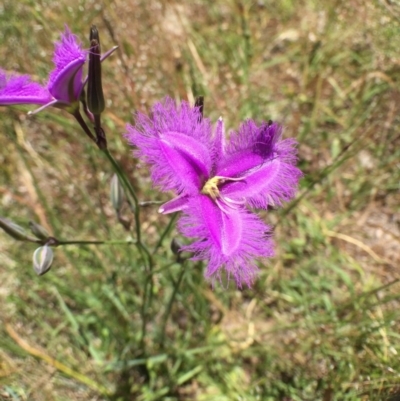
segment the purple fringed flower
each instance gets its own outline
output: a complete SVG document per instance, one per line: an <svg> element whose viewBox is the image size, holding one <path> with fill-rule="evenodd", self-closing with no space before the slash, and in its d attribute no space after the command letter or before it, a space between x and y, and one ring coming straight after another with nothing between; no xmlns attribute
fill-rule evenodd
<svg viewBox="0 0 400 401"><path fill-rule="evenodd" d="M53 59L55 66L54 70L50 74L46 88L38 83L31 81L29 76L6 75L4 71L0 70L0 105L33 104L43 105L37 112L49 106L54 106L62 108L69 107L78 101L84 85L82 78L82 70L87 56L87 52L81 48L76 36L72 34L67 26L64 33L61 36L61 41L56 43Z"/></svg>
<svg viewBox="0 0 400 401"><path fill-rule="evenodd" d="M259 271L253 259L259 257L270 257L274 254L270 228L247 208L253 207L266 209L268 205L278 206L294 197L301 173L296 166L296 141L292 139L281 140L282 127L272 122L259 125L249 119L241 125L238 131L231 134L229 142L225 142L224 126L221 117L218 121L213 135L209 119L203 119L199 110L184 101L178 109L170 98L163 103L156 103L151 118L139 113L136 117L136 126L128 126L126 136L130 143L138 148L134 153L136 157L143 157L151 167L151 178L163 191L172 190L179 195L159 208L160 213L184 212L178 224L182 234L196 240L183 249L194 253L194 260L209 260L205 276L213 281L221 276L223 270L229 278L233 277L240 288L243 284L250 286Z"/></svg>

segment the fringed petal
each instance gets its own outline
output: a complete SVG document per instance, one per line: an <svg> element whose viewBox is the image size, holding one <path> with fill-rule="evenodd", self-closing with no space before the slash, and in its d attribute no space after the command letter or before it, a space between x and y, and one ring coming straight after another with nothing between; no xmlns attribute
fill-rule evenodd
<svg viewBox="0 0 400 401"><path fill-rule="evenodd" d="M220 161L216 175L236 179L235 181L226 180L220 189L221 195L239 201L245 201L251 206L259 208L265 208L269 205L281 205L283 201L288 201L294 197L301 174L300 170L295 167L297 159L296 141L292 139L281 140L281 127L276 124L264 124L259 127L250 119L240 127L239 132L233 134L224 160Z"/></svg>
<svg viewBox="0 0 400 401"><path fill-rule="evenodd" d="M32 104L43 105L49 103L52 98L48 90L37 83L31 81L30 77L26 75L19 76L17 75L7 75L4 71L0 70L0 105L5 105Z"/></svg>
<svg viewBox="0 0 400 401"><path fill-rule="evenodd" d="M136 126L128 125L126 137L130 143L138 148L134 153L138 157L143 157L151 166L151 171L153 182L164 190L174 190L178 193L189 194L198 193L211 171L212 165L210 152L212 141L211 143L210 125L208 121L204 119L200 122L198 109L190 107L187 103L183 102L179 110L171 99L167 99L164 104L160 103L156 104L153 109L153 114L151 118L139 113L136 117Z"/></svg>
<svg viewBox="0 0 400 401"><path fill-rule="evenodd" d="M244 285L250 287L257 275L258 269L253 260L258 257L273 257L273 245L270 239L270 228L266 225L254 214L241 207L224 209L208 197L203 194L190 199L188 206L179 222L179 227L183 235L197 239L190 245L186 246L185 250L195 253L194 260L208 260L208 265L204 276L211 280L220 279L224 271L229 279L233 278L240 289Z"/></svg>
<svg viewBox="0 0 400 401"><path fill-rule="evenodd" d="M83 50L76 36L72 34L67 26L61 37L61 41L56 43L53 59L56 68L51 72L49 77L48 88L53 97L59 101L68 104L72 103L78 100L83 87L82 72L83 66L86 60L87 52Z"/></svg>

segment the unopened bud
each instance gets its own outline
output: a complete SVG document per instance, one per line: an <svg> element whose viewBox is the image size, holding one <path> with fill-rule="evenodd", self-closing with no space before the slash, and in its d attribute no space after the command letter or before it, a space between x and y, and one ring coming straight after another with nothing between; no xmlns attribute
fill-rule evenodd
<svg viewBox="0 0 400 401"><path fill-rule="evenodd" d="M99 34L96 26L92 25L90 32L90 45L88 69L87 105L90 111L95 115L99 115L105 110L105 103L102 86L101 67L101 54Z"/></svg>
<svg viewBox="0 0 400 401"><path fill-rule="evenodd" d="M122 206L124 199L124 190L117 175L115 174L114 174L111 180L110 189L110 197L113 208L115 209L117 213L119 212Z"/></svg>
<svg viewBox="0 0 400 401"><path fill-rule="evenodd" d="M173 238L171 242L171 243L170 247L172 252L176 255L180 254L182 252L181 248L183 247L183 243L178 239L177 238Z"/></svg>
<svg viewBox="0 0 400 401"><path fill-rule="evenodd" d="M35 222L31 221L29 221L29 226L31 231L38 239L45 240L49 238L51 236L50 235L44 227Z"/></svg>
<svg viewBox="0 0 400 401"><path fill-rule="evenodd" d="M195 108L196 106L199 110L201 117L198 119L200 120L199 122L202 120L204 111L204 96L197 96L195 100Z"/></svg>
<svg viewBox="0 0 400 401"><path fill-rule="evenodd" d="M41 276L48 272L50 270L53 260L53 253L52 248L46 245L41 247L37 248L33 254L33 267L37 275Z"/></svg>
<svg viewBox="0 0 400 401"><path fill-rule="evenodd" d="M13 238L20 241L26 241L35 242L38 241L34 238L28 235L28 233L20 226L8 219L0 217L0 228L1 228L9 235Z"/></svg>

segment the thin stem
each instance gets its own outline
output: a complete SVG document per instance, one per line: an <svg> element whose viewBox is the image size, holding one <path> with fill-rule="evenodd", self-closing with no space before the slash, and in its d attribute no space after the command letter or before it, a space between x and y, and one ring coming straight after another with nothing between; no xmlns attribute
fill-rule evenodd
<svg viewBox="0 0 400 401"><path fill-rule="evenodd" d="M139 348L144 351L142 352L144 353L145 344L144 340L145 340L146 329L147 323L147 315L146 311L148 294L148 285L149 281L152 281L153 273L152 269L150 269L150 271L145 280L143 299L141 309L142 324L141 329L140 343L140 347Z"/></svg>
<svg viewBox="0 0 400 401"><path fill-rule="evenodd" d="M150 206L159 205L166 202L162 201L141 201L140 200L139 205L145 207Z"/></svg>
<svg viewBox="0 0 400 401"><path fill-rule="evenodd" d="M96 138L95 137L87 125L79 111L79 109L73 113L73 115L77 121L89 138L95 142L97 144Z"/></svg>
<svg viewBox="0 0 400 401"><path fill-rule="evenodd" d="M160 237L160 238L154 248L153 253L154 255L161 246L163 241L167 235L168 235L172 228L177 218L178 214L176 213L174 213L171 218L168 224L163 232Z"/></svg>
<svg viewBox="0 0 400 401"><path fill-rule="evenodd" d="M136 244L143 258L146 253L148 263L147 266L147 276L145 281L143 299L141 310L142 325L141 332L140 347L143 351L145 355L145 342L146 328L148 320L148 315L147 310L150 306L151 302L151 294L153 290L153 270L154 264L152 256L148 249L141 241L140 209L140 204L134 189L120 166L110 153L108 149L101 149L112 165L120 181L124 188L132 206L135 220Z"/></svg>
<svg viewBox="0 0 400 401"><path fill-rule="evenodd" d="M146 255L148 259L149 267L151 268L153 264L152 256L147 248L141 241L141 236L140 213L140 205L135 191L133 187L118 163L111 154L108 149L101 149L108 159L113 166L114 170L128 195L131 199L131 205L133 205L135 221L136 243L140 251L143 251Z"/></svg>
<svg viewBox="0 0 400 401"><path fill-rule="evenodd" d="M113 166L114 170L118 177L125 190L132 199L131 200L133 204L135 216L139 213L137 213L139 203L138 200L136 193L130 182L127 178L121 167L111 154L108 149L102 149L102 151ZM141 227L140 226L139 223L137 226ZM140 238L140 234L138 237Z"/></svg>
<svg viewBox="0 0 400 401"><path fill-rule="evenodd" d="M174 284L173 290L170 297L165 314L164 315L163 320L161 326L161 336L160 343L162 349L164 346L166 334L166 328L172 309L179 287L181 283L186 270L185 269L185 264L184 260L181 264L181 267L177 281Z"/></svg>
<svg viewBox="0 0 400 401"><path fill-rule="evenodd" d="M28 242L32 242L41 245L45 245L54 247L70 245L127 245L136 244L136 240L64 240L59 240L54 237L49 237L45 239L36 239L28 237L28 239L22 239L22 241Z"/></svg>
<svg viewBox="0 0 400 401"><path fill-rule="evenodd" d="M70 245L127 245L134 244L137 242L133 240L92 240L94 241L88 240L73 240L71 241L58 241L57 246Z"/></svg>

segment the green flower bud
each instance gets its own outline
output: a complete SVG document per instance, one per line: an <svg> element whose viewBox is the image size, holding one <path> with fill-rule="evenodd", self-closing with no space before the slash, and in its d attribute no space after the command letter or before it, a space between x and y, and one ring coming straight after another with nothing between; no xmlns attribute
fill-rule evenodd
<svg viewBox="0 0 400 401"><path fill-rule="evenodd" d="M31 221L29 221L29 226L31 231L38 239L45 240L49 238L51 236L50 235L44 227L35 222Z"/></svg>
<svg viewBox="0 0 400 401"><path fill-rule="evenodd" d="M52 248L46 245L41 247L37 248L33 254L33 267L35 271L39 276L43 275L49 271L53 261L53 253Z"/></svg>
<svg viewBox="0 0 400 401"><path fill-rule="evenodd" d="M124 190L119 180L118 175L114 174L111 180L110 189L110 197L113 208L115 209L118 214L122 206L124 199Z"/></svg>
<svg viewBox="0 0 400 401"><path fill-rule="evenodd" d="M35 242L38 241L34 238L28 235L28 233L20 226L8 219L0 217L0 228L1 228L9 235L13 238L20 241L26 241Z"/></svg>

